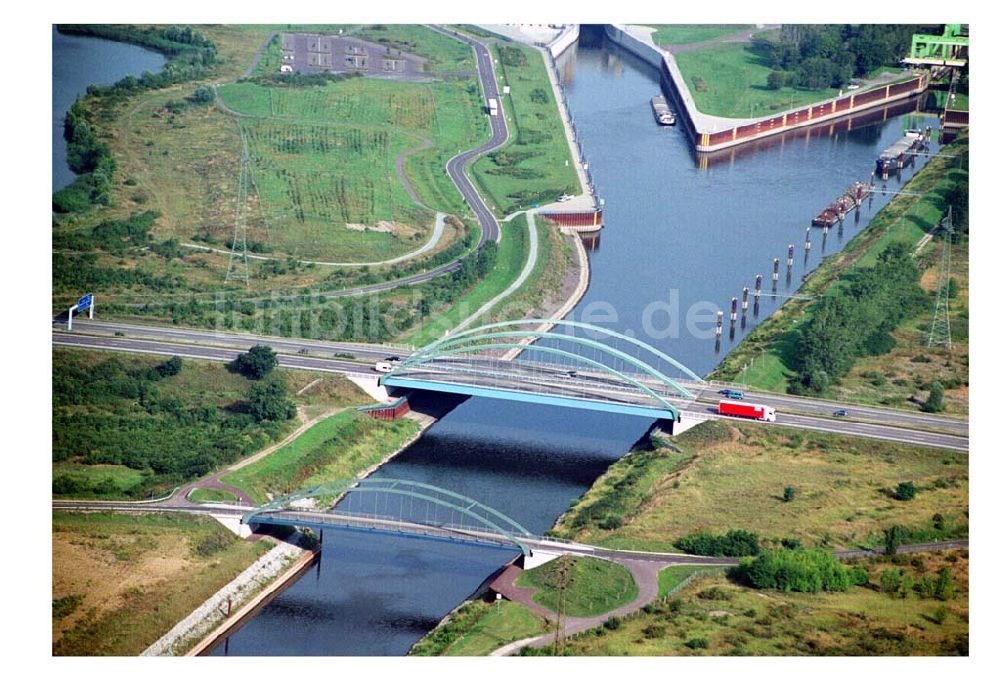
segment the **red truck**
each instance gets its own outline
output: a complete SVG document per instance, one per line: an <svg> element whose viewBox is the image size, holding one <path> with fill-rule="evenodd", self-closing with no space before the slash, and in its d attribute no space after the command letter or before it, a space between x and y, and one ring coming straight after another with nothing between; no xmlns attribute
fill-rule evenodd
<svg viewBox="0 0 1000 677"><path fill-rule="evenodd" d="M720 400L718 407L719 414L725 415L773 422L776 418L776 413L773 407L739 401L727 400Z"/></svg>

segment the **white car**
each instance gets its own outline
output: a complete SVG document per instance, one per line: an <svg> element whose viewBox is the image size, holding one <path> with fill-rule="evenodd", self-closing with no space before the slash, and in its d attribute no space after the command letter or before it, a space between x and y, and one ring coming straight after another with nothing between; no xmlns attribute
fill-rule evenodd
<svg viewBox="0 0 1000 677"><path fill-rule="evenodd" d="M557 202L564 202L568 201L573 198L572 197L572 196L565 194L564 194L557 198Z"/></svg>

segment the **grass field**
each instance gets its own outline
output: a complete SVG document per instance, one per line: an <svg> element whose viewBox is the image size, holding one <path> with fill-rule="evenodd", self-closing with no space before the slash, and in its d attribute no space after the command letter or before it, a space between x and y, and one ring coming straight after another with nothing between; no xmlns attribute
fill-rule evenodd
<svg viewBox="0 0 1000 677"><path fill-rule="evenodd" d="M413 202L396 172L396 160L401 155L431 145L408 157L405 167L423 201L436 210L461 212L460 199L450 181L437 179L448 157L475 144L485 130L478 108L478 91L465 80L420 84L357 78L308 88L273 87L246 82L222 86L219 92L228 107L246 117L241 120L249 138L255 178L269 246L301 256L339 260L383 260L417 248L428 237L434 214ZM381 221L391 225L391 233L373 230ZM366 226L366 230L351 230L346 225Z"/></svg>
<svg viewBox="0 0 1000 677"><path fill-rule="evenodd" d="M568 653L575 656L752 655L796 655L817 656L840 655L968 655L969 614L968 595L968 550L961 553L929 553L900 559L899 568L914 578L945 567L954 572L957 594L951 600L924 599L911 592L905 599L887 595L874 584L837 593L810 594L752 590L714 576L697 580L676 595L671 606L662 606L624 622L616 629L600 628L568 642ZM869 579L877 583L882 570L894 564L867 559L861 563L869 572Z"/></svg>
<svg viewBox="0 0 1000 677"><path fill-rule="evenodd" d="M501 213L506 214L538 204L552 202L562 194L579 194L581 190L556 103L540 52L529 47L505 43L491 48L498 62L497 69L498 86L510 86L510 94L503 97L502 102L511 130L511 142L475 162L471 172L481 188L484 198L493 203Z"/></svg>
<svg viewBox="0 0 1000 677"><path fill-rule="evenodd" d="M634 600L638 593L638 587L629 571L624 566L601 559L566 555L524 572L517 578L516 585L521 588L532 588L537 590L531 599L558 614L560 602L560 584L565 583L565 600L564 613L569 616L582 617L598 616L625 605Z"/></svg>
<svg viewBox="0 0 1000 677"><path fill-rule="evenodd" d="M442 336L445 331L455 326L505 289L518 277L527 259L529 248L529 241L526 218L522 215L501 226L503 235L498 247L496 264L487 275L446 309L436 312L424 323L403 334L399 339L415 345L424 345Z"/></svg>
<svg viewBox="0 0 1000 677"><path fill-rule="evenodd" d="M318 423L289 444L258 461L226 476L226 483L246 491L256 502L266 502L268 495L279 496L301 488L333 480L353 478L364 469L378 463L416 433L419 424L407 419L386 422L369 417L354 410L347 410Z"/></svg>
<svg viewBox="0 0 1000 677"><path fill-rule="evenodd" d="M710 567L695 565L674 565L665 568L660 571L658 575L658 595L661 599L672 592L682 583L696 574L711 573L722 573L723 567Z"/></svg>
<svg viewBox="0 0 1000 677"><path fill-rule="evenodd" d="M188 495L189 500L198 503L212 503L216 502L229 503L237 503L237 498L233 493L219 489L209 488L197 488Z"/></svg>
<svg viewBox="0 0 1000 677"><path fill-rule="evenodd" d="M956 278L960 293L950 306L952 326L958 329L953 335L958 350L950 355L947 350L922 348L933 309L906 320L894 333L898 345L888 355L860 359L835 392L837 397L846 400L916 409L919 403L909 400L910 395L920 399L920 386L927 378L939 378L956 382L945 392L948 411L959 413L967 410L968 353L967 338L968 314L968 245L958 245L952 251L952 277ZM957 177L967 171L954 166L949 158L935 158L907 183L907 191L918 193L923 197L898 196L879 212L864 231L859 234L839 253L830 257L809 276L799 293L812 296L843 293L845 275L855 266L871 265L889 244L899 242L915 248L920 239L943 218L947 209L942 198ZM796 330L810 315L813 302L793 300L787 303L748 335L713 372L713 378L736 380L764 389L785 392L792 367ZM936 270L940 242L935 241L923 249L922 260L927 269L922 285L929 291L936 289ZM968 157L968 137L949 144L944 152ZM930 363L912 362L918 354ZM876 372L880 377L862 375ZM876 385L883 378L887 384Z"/></svg>
<svg viewBox="0 0 1000 677"><path fill-rule="evenodd" d="M248 542L238 538L213 519L176 514L52 513L53 598L52 645L53 655L137 655L270 548L269 541Z"/></svg>
<svg viewBox="0 0 1000 677"><path fill-rule="evenodd" d="M543 634L549 631L550 622L521 605L513 602L503 602L488 604L480 600L475 600L458 608L447 622L424 637L413 648L410 655L423 656L486 656L492 651L520 638Z"/></svg>
<svg viewBox="0 0 1000 677"><path fill-rule="evenodd" d="M683 453L667 450L634 452L615 463L562 519L554 535L613 548L674 551L673 540L699 530L722 534L731 529L748 529L773 542L792 537L807 546L841 547L878 546L884 529L895 524L911 529L927 540L952 538L968 533L968 456L947 451L787 428L717 421L704 423L672 439ZM915 499L903 502L890 496L891 490L904 481L912 481L920 489ZM935 513L943 516L942 530L927 529ZM786 486L795 488L795 499L787 503L781 499ZM611 515L619 517L621 526L606 522Z"/></svg>
<svg viewBox="0 0 1000 677"><path fill-rule="evenodd" d="M746 118L763 116L833 97L839 92L835 89L811 90L787 87L775 90L767 88L767 78L771 69L765 56L748 43L731 43L714 45L692 51L678 52L675 56L677 64L700 112L723 117Z"/></svg>
<svg viewBox="0 0 1000 677"><path fill-rule="evenodd" d="M711 40L740 32L754 26L747 24L738 25L718 24L704 24L682 25L660 24L644 24L657 30L652 35L654 43L660 46L685 45Z"/></svg>
<svg viewBox="0 0 1000 677"><path fill-rule="evenodd" d="M256 424L250 417L236 411L251 385L248 379L228 371L223 363L183 359L180 373L149 382L142 374L164 362L164 357L60 348L53 350L55 400L53 408L53 493L60 498L146 498L160 496L191 475L208 473L222 464L258 450L284 437L299 424L296 420ZM365 394L341 376L279 369L297 406L308 416L338 407L370 401ZM320 381L300 396L293 395L316 378Z"/></svg>

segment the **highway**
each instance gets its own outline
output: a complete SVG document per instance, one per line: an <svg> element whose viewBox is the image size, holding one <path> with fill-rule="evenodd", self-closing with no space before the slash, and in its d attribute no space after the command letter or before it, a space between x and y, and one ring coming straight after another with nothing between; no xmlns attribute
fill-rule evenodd
<svg viewBox="0 0 1000 677"><path fill-rule="evenodd" d="M110 322L80 321L73 333L63 332L56 323L52 336L53 345L156 354L229 362L254 344L269 345L277 351L280 365L290 368L355 375L374 375L372 362L394 355L405 357L410 351L398 347L366 346L350 343L323 343L315 341L203 331L171 327L144 326ZM746 391L749 401L766 402L778 410L778 425L951 449L965 453L969 451L968 422L945 417L822 401L811 401L807 398L767 394ZM558 378L558 390L579 396L596 393L609 400L627 401L633 396L611 390L622 385L597 374L581 373L574 379L557 376L558 368L535 363L531 370L548 370L551 377ZM686 381L685 385L699 387L697 401L683 400L670 393L670 401L679 408L707 418L720 418L716 408L719 396L713 386ZM837 419L829 415L833 409L850 407L851 416ZM546 381L522 379L520 386L543 387ZM442 378L460 380L464 378L460 372L438 374ZM485 378L482 360L477 367L480 381ZM355 355L358 361L339 357L337 353ZM503 386L502 375L495 375L497 386ZM493 360L490 365L496 369L499 361ZM517 362L510 366L517 372ZM77 328L89 334L76 333ZM115 331L126 336L114 336Z"/></svg>

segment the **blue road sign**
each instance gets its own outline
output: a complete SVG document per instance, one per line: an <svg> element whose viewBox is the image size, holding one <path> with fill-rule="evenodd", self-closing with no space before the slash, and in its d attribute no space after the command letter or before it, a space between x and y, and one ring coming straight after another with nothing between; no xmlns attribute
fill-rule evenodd
<svg viewBox="0 0 1000 677"><path fill-rule="evenodd" d="M78 306L78 311L83 311L87 309L92 305L93 301L93 293L89 293L79 299L77 306Z"/></svg>

